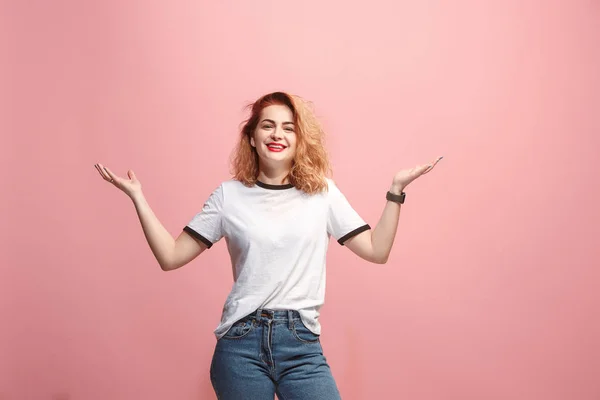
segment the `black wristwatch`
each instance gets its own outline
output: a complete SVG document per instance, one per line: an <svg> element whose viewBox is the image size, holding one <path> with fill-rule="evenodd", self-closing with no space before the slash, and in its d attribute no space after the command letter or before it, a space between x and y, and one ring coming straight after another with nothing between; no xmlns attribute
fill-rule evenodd
<svg viewBox="0 0 600 400"><path fill-rule="evenodd" d="M394 194L389 191L388 191L386 195L386 199L389 201L395 202L401 204L403 204L405 200L406 194L405 192L401 192L401 194L399 195Z"/></svg>

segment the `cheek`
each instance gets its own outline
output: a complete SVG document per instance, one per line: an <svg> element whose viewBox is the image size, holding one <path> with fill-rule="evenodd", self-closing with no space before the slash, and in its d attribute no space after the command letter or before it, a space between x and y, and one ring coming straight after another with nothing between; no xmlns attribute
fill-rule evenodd
<svg viewBox="0 0 600 400"><path fill-rule="evenodd" d="M264 132L260 130L256 130L251 138L251 139L253 143L254 147L258 147L258 144L262 143L265 141L266 137L264 134Z"/></svg>
<svg viewBox="0 0 600 400"><path fill-rule="evenodd" d="M264 139L261 137L260 130L261 129L256 129L250 138L250 143L253 147L257 147L257 143L259 143Z"/></svg>

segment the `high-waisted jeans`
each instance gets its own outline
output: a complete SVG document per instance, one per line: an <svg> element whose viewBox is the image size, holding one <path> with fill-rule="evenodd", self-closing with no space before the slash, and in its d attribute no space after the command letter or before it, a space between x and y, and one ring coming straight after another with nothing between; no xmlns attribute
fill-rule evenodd
<svg viewBox="0 0 600 400"><path fill-rule="evenodd" d="M219 400L273 400L276 393L279 400L337 400L341 398L329 366L324 356L319 337L305 327L297 311L289 310L258 310L236 322L224 336L218 340L213 357L210 372L212 385Z"/></svg>

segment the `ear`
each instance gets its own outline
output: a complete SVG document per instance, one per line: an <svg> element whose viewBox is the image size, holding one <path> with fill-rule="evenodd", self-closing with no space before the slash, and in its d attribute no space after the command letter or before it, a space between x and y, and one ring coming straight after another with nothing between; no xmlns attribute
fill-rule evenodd
<svg viewBox="0 0 600 400"><path fill-rule="evenodd" d="M250 144L252 147L256 147L255 142L253 137L250 137Z"/></svg>

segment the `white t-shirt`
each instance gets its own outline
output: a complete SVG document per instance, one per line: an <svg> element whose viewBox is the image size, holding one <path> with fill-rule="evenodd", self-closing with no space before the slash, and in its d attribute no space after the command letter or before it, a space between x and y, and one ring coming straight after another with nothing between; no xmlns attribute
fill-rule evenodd
<svg viewBox="0 0 600 400"><path fill-rule="evenodd" d="M219 340L236 321L258 309L297 310L306 326L316 334L320 334L319 311L324 302L326 278L326 252L331 235L343 246L344 241L370 228L352 207L331 179L327 179L329 190L312 196L290 185L271 185L258 182L254 187L247 187L237 180L225 181L211 194L200 212L194 216L184 230L210 247L224 236L230 254L234 281L232 289L224 304L221 321L214 333Z"/></svg>

